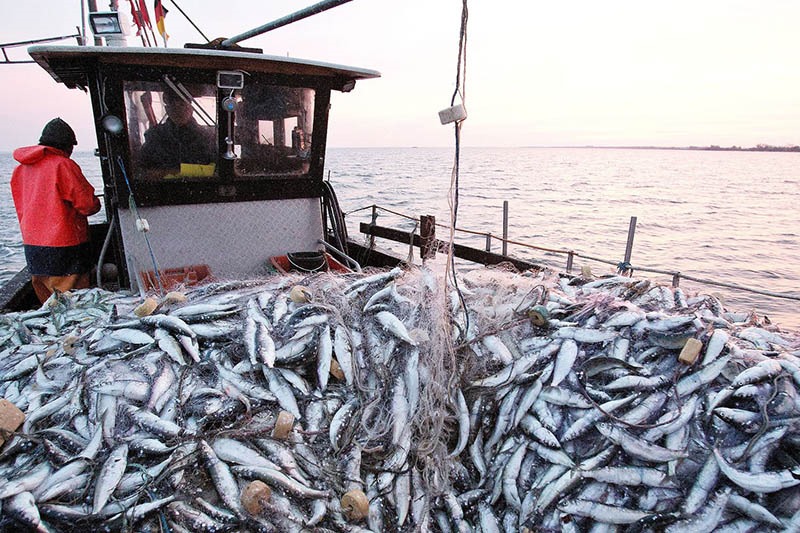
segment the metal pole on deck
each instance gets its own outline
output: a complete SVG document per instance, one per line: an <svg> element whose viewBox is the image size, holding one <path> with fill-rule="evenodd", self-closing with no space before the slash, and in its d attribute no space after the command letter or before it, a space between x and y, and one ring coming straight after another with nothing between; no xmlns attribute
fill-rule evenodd
<svg viewBox="0 0 800 533"><path fill-rule="evenodd" d="M219 44L223 47L227 47L249 38L265 33L272 30L302 19L351 1L352 0L323 0L323 1L266 24L230 38L224 40Z"/></svg>
<svg viewBox="0 0 800 533"><path fill-rule="evenodd" d="M97 4L96 0L87 0L88 9L90 13L98 11ZM102 46L103 42L101 37L98 36L94 36L94 46ZM84 39L86 34L84 28ZM84 41L85 44L85 38Z"/></svg>
<svg viewBox="0 0 800 533"><path fill-rule="evenodd" d="M81 26L78 30L81 36L78 39L80 45L82 46L86 45L86 6L82 0L81 1Z"/></svg>
<svg viewBox="0 0 800 533"><path fill-rule="evenodd" d="M508 201L503 201L503 236L502 251L502 255L506 256L508 244L507 245L508 233L508 215L509 205Z"/></svg>
<svg viewBox="0 0 800 533"><path fill-rule="evenodd" d="M632 216L630 220L625 254L623 263L619 266L618 270L623 273L632 271L630 262L632 254L632 249L635 232L637 217Z"/></svg>

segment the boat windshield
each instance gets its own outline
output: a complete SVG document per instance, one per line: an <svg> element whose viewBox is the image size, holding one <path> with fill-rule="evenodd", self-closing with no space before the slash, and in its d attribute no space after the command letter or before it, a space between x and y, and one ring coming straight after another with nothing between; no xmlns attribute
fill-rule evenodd
<svg viewBox="0 0 800 533"><path fill-rule="evenodd" d="M185 85L177 81L165 78L163 82L125 82L124 89L130 148L132 156L134 178L139 180L166 179L173 177L207 177L215 175L217 157L216 110L216 87L209 84Z"/></svg>
<svg viewBox="0 0 800 533"><path fill-rule="evenodd" d="M185 180L219 177L218 156L233 161L233 173L238 180L308 175L313 131L315 89L267 84L252 80L241 89L219 89L213 84L186 84L165 76L162 81L124 81L125 101L134 180L145 181L179 178Z"/></svg>
<svg viewBox="0 0 800 533"><path fill-rule="evenodd" d="M238 177L281 175L300 175L308 173L311 148L315 93L314 89L258 84L251 84L236 92L236 124L235 131L236 155L235 172Z"/></svg>

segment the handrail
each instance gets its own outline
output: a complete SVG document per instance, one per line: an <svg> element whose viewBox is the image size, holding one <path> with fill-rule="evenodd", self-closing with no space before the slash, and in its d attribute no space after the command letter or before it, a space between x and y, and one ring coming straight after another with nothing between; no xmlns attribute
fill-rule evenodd
<svg viewBox="0 0 800 533"><path fill-rule="evenodd" d="M361 272L362 270L360 265L357 261L340 250L319 238L318 243L322 245L330 252L332 252L336 255L341 259L345 260L357 272Z"/></svg>
<svg viewBox="0 0 800 533"><path fill-rule="evenodd" d="M68 39L73 38L82 37L79 33L75 34L53 37L36 39L21 41L6 43L0 43L0 48L9 48L13 47L29 45L38 43L42 43Z"/></svg>
<svg viewBox="0 0 800 533"><path fill-rule="evenodd" d="M564 254L568 256L568 272L572 263L572 258L577 257L614 266L623 271L631 273L635 270L673 276L672 285L677 287L681 278L704 284L749 292L771 297L800 301L800 295L789 294L752 288L737 284L717 281L686 274L679 271L664 270L643 266L638 266L579 253L573 250L549 248L495 236L491 233L455 228L455 232L487 237L526 248L558 254ZM368 209L384 211L416 222L417 218L382 207L373 205L347 212L349 214ZM449 226L436 222L436 226L450 229Z"/></svg>
<svg viewBox="0 0 800 533"><path fill-rule="evenodd" d="M54 37L36 39L5 43L0 43L0 51L2 54L2 59L0 59L0 64L25 64L36 63L32 60L13 60L9 58L6 49L29 45L56 41L73 38L78 38L80 41L81 33L76 34Z"/></svg>
<svg viewBox="0 0 800 533"><path fill-rule="evenodd" d="M103 264L113 233L116 220L116 213L113 213L111 221L99 255L96 270L96 286L102 288L102 270Z"/></svg>

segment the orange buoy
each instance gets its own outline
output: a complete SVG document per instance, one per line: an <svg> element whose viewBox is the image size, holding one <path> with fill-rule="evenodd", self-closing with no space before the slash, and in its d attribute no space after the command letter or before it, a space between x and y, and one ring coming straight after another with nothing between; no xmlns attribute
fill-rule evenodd
<svg viewBox="0 0 800 533"><path fill-rule="evenodd" d="M341 508L348 520L355 521L361 520L367 516L369 512L369 501L363 491L355 489L344 494L341 499Z"/></svg>
<svg viewBox="0 0 800 533"><path fill-rule="evenodd" d="M259 480L255 480L246 485L242 491L240 499L243 507L252 515L257 516L263 513L266 507L266 503L270 500L272 492L269 486Z"/></svg>
<svg viewBox="0 0 800 533"><path fill-rule="evenodd" d="M286 439L292 429L294 421L294 416L290 413L286 411L281 411L278 415L272 434L273 438L281 440Z"/></svg>
<svg viewBox="0 0 800 533"><path fill-rule="evenodd" d="M143 317L152 314L158 305L158 303L155 298L147 297L141 304L134 308L133 313L138 317Z"/></svg>
<svg viewBox="0 0 800 533"><path fill-rule="evenodd" d="M334 357L331 361L330 371L329 371L332 376L341 381L345 379L345 376L338 361Z"/></svg>

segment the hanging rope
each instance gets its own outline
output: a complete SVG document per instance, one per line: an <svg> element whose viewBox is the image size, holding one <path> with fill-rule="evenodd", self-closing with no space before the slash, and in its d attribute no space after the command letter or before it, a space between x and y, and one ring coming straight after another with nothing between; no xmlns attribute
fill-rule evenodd
<svg viewBox="0 0 800 533"><path fill-rule="evenodd" d="M145 220L140 217L138 211L121 155L117 156L117 161L123 175L124 180L129 193L129 205L136 221L137 225L136 229L143 234L154 270L154 274L157 281L160 294L164 295L165 293L160 274L158 265L154 251L147 235L148 228Z"/></svg>
<svg viewBox="0 0 800 533"><path fill-rule="evenodd" d="M469 328L469 315L463 295L458 284L455 268L454 243L457 224L459 197L460 138L462 120L456 120L454 124L455 144L454 162L451 179L450 193L448 197L448 204L450 208L451 220L449 231L449 239L448 256L446 276L452 281L465 315L465 333ZM455 105L456 99L460 95L462 105L465 101L466 61L467 31L468 11L467 0L463 0L461 19L457 65L456 82L454 92L451 98L451 107Z"/></svg>

